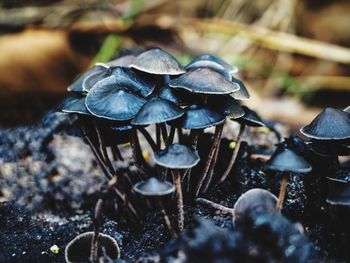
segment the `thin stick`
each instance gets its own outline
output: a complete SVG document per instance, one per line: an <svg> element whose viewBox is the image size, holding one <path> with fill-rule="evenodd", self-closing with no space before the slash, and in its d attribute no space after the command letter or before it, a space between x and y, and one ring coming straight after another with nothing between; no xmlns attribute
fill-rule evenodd
<svg viewBox="0 0 350 263"><path fill-rule="evenodd" d="M196 198L195 201L196 202L200 204L203 204L208 206L216 210L218 210L223 214L228 214L233 215L234 210L233 208L229 208L225 206L221 205L207 199L201 198Z"/></svg>
<svg viewBox="0 0 350 263"><path fill-rule="evenodd" d="M98 258L99 236L99 232L102 210L103 200L101 199L99 199L96 204L95 208L94 217L94 232L92 240L91 250L90 257L92 262L97 262Z"/></svg>
<svg viewBox="0 0 350 263"><path fill-rule="evenodd" d="M220 140L224 124L219 124L221 125L217 125L215 129L215 133L213 137L212 144L210 151L208 155L208 158L205 164L203 171L200 176L201 176L199 181L196 187L195 194L196 198L197 197L206 178L208 174L209 169L217 147L218 147Z"/></svg>
<svg viewBox="0 0 350 263"><path fill-rule="evenodd" d="M239 132L237 138L235 147L230 161L228 166L218 182L218 184L222 183L227 177L230 173L235 162L237 158L241 143L245 129L245 125L243 124L241 124Z"/></svg>
<svg viewBox="0 0 350 263"><path fill-rule="evenodd" d="M288 175L285 173L284 172L281 184L280 192L279 193L278 200L276 205L276 209L279 211L283 210L282 209L285 197L287 184L288 182Z"/></svg>
<svg viewBox="0 0 350 263"><path fill-rule="evenodd" d="M156 198L159 209L161 214L162 214L164 221L165 225L168 229L172 237L176 238L177 236L177 235L172 226L170 220L160 199L161 198Z"/></svg>
<svg viewBox="0 0 350 263"><path fill-rule="evenodd" d="M178 220L178 227L180 231L183 231L184 227L184 218L183 201L183 197L181 185L181 171L179 170L174 170L173 173L173 180L175 185L176 193L177 206Z"/></svg>

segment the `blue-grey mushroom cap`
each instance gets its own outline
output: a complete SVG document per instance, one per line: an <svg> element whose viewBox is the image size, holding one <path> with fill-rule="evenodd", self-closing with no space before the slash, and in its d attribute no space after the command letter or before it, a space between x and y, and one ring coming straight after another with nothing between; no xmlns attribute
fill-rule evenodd
<svg viewBox="0 0 350 263"><path fill-rule="evenodd" d="M239 85L240 89L237 91L230 94L234 99L239 100L246 100L250 99L250 95L247 89L242 81L234 77L233 76L231 81Z"/></svg>
<svg viewBox="0 0 350 263"><path fill-rule="evenodd" d="M326 202L332 205L350 206L350 181L348 181L340 179L335 178L327 177L329 187L328 196L326 200Z"/></svg>
<svg viewBox="0 0 350 263"><path fill-rule="evenodd" d="M86 262L90 262L91 248L92 240L95 232L86 232L79 235L69 242L65 249L65 259L67 263ZM98 240L99 240L98 253L100 257L105 253L110 259L115 260L120 257L120 250L117 241L113 238L105 234L99 233Z"/></svg>
<svg viewBox="0 0 350 263"><path fill-rule="evenodd" d="M137 183L133 186L133 190L137 193L144 196L155 197L159 197L171 194L175 191L175 187L172 183L165 181L161 181L155 177L151 177L143 181Z"/></svg>
<svg viewBox="0 0 350 263"><path fill-rule="evenodd" d="M126 55L115 59L108 62L97 63L94 65L99 65L107 68L112 67L120 67L129 68L131 64L132 64L136 57L133 55Z"/></svg>
<svg viewBox="0 0 350 263"><path fill-rule="evenodd" d="M60 105L58 108L59 108L59 110L65 113L71 113L85 115L91 115L91 114L87 109L85 105L85 97L83 96L80 97L76 96L72 96L74 97L69 97L64 100Z"/></svg>
<svg viewBox="0 0 350 263"><path fill-rule="evenodd" d="M201 54L193 59L191 62L191 64L200 61L210 61L215 63L218 64L224 68L231 74L237 73L239 71L238 67L237 67L226 62L222 59L214 55L208 54Z"/></svg>
<svg viewBox="0 0 350 263"><path fill-rule="evenodd" d="M309 138L321 140L339 140L346 139L350 138L350 114L344 111L332 108L326 108L319 114L313 119L311 123L301 128L300 131L302 134Z"/></svg>
<svg viewBox="0 0 350 263"><path fill-rule="evenodd" d="M105 67L98 65L97 65L78 76L71 85L68 86L67 90L70 92L79 93L77 94L85 93L85 91L83 89L83 82L85 78L92 74L96 74L94 73L99 72L105 71Z"/></svg>
<svg viewBox="0 0 350 263"><path fill-rule="evenodd" d="M185 113L181 118L170 123L169 124L176 127L180 127L186 129L203 129L221 124L225 121L225 116L224 116L205 107L200 107L196 105L189 106L191 107L186 108Z"/></svg>
<svg viewBox="0 0 350 263"><path fill-rule="evenodd" d="M223 95L221 96L212 96L208 98L208 105L212 110L217 112L232 119L236 119L242 117L245 113L245 112L239 102L230 95Z"/></svg>
<svg viewBox="0 0 350 263"><path fill-rule="evenodd" d="M268 214L272 214L278 212L276 208L277 201L277 197L270 192L264 189L257 188L253 188L244 193L239 197L235 203L234 208L234 221L236 225L244 221L244 218L249 215L250 212L257 210L264 212Z"/></svg>
<svg viewBox="0 0 350 263"><path fill-rule="evenodd" d="M124 88L113 85L105 85L101 87L97 86L90 90L90 91L86 97L85 103L87 108L94 116L106 119L118 121L125 121L134 118L137 113L146 102L144 98L135 94Z"/></svg>
<svg viewBox="0 0 350 263"><path fill-rule="evenodd" d="M198 164L200 158L196 150L190 148L184 145L178 144L172 144L164 149L154 153L154 159L155 163L163 167L174 169L188 169L193 167Z"/></svg>
<svg viewBox="0 0 350 263"><path fill-rule="evenodd" d="M158 97L153 97L148 101L144 104L137 114L131 122L130 124L143 126L146 125L162 123L169 121L174 120L180 117L184 114L184 110L179 107L173 103L167 100L162 99Z"/></svg>
<svg viewBox="0 0 350 263"><path fill-rule="evenodd" d="M245 113L241 118L237 119L238 122L245 125L253 127L262 127L266 126L262 119L261 119L257 113L246 106L242 106L243 109Z"/></svg>
<svg viewBox="0 0 350 263"><path fill-rule="evenodd" d="M159 48L154 48L143 52L139 55L136 58L130 66L130 67L146 73L158 75L179 75L185 73L183 66L177 61L175 57L163 50Z"/></svg>
<svg viewBox="0 0 350 263"><path fill-rule="evenodd" d="M350 106L349 106L345 108L344 111L350 114Z"/></svg>
<svg viewBox="0 0 350 263"><path fill-rule="evenodd" d="M90 74L83 80L82 87L84 92L87 93L93 88L95 84L104 79L110 76L111 72L110 68L104 68L103 70L94 72Z"/></svg>
<svg viewBox="0 0 350 263"><path fill-rule="evenodd" d="M282 172L286 172L305 173L310 172L312 168L311 165L300 156L298 155L293 151L289 149L286 148L281 151L277 151L271 158L268 162L267 165L268 169L270 170Z"/></svg>
<svg viewBox="0 0 350 263"><path fill-rule="evenodd" d="M177 105L178 106L183 106L187 105L187 103L183 101L180 97L176 95L173 89L167 86L164 86L160 91L158 95L161 98L165 100L167 100Z"/></svg>
<svg viewBox="0 0 350 263"><path fill-rule="evenodd" d="M229 71L221 65L209 60L201 60L193 62L192 62L185 67L185 68L187 71L192 70L199 68L208 68L214 71L215 71L223 76L228 80L231 80L232 78L232 77Z"/></svg>
<svg viewBox="0 0 350 263"><path fill-rule="evenodd" d="M178 88L187 90L194 93L207 94L218 94L216 95L225 94L229 94L239 90L239 85L228 80L223 76L217 72L212 70L208 68L197 68L186 73L177 78L170 81L169 86L173 88Z"/></svg>

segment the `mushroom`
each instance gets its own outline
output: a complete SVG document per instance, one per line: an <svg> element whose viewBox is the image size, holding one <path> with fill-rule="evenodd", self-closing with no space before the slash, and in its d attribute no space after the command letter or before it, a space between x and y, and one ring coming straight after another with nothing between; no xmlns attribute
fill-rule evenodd
<svg viewBox="0 0 350 263"><path fill-rule="evenodd" d="M127 68L130 67L131 63L135 60L136 57L133 55L125 55L105 63L100 63L100 62L95 64L95 66L102 66L107 68L112 67L123 67Z"/></svg>
<svg viewBox="0 0 350 263"><path fill-rule="evenodd" d="M192 65L198 65L202 64L203 66L201 67L211 67L209 66L205 66L205 63L208 63L210 65L210 63L212 63L220 66L226 70L231 75L236 73L240 70L236 66L229 64L220 58L214 55L208 54L201 54L194 58L186 67L186 68Z"/></svg>
<svg viewBox="0 0 350 263"><path fill-rule="evenodd" d="M172 193L176 190L175 189L174 185L169 182L165 181L161 181L155 177L151 177L146 180L139 182L133 186L133 190L140 195L145 197L150 198L155 201L163 217L166 226L173 237L176 237L176 234L172 227L168 216L163 206L161 201L161 197L163 197Z"/></svg>
<svg viewBox="0 0 350 263"><path fill-rule="evenodd" d="M90 254L92 242L94 236L94 232L86 232L79 235L69 242L65 249L65 259L67 263L86 262L91 262ZM98 246L97 257L107 257L112 260L117 260L120 256L120 250L118 245L115 239L107 235L100 233L98 237Z"/></svg>
<svg viewBox="0 0 350 263"><path fill-rule="evenodd" d="M312 168L310 164L304 160L301 156L297 155L296 153L289 149L285 148L281 150L278 147L276 151L268 162L267 168L270 170L275 171L282 174L282 181L277 203L276 208L280 211L282 208L285 196L288 179L289 174L294 172L295 173L306 173L310 172Z"/></svg>
<svg viewBox="0 0 350 263"><path fill-rule="evenodd" d="M276 205L278 201L277 197L270 192L264 189L257 188L253 188L241 195L235 203L233 210L233 216L234 224L237 225L244 221L245 217L251 212L258 209L262 212L270 214L277 212Z"/></svg>
<svg viewBox="0 0 350 263"><path fill-rule="evenodd" d="M350 206L350 180L339 179L328 177L327 176L329 188L328 196L326 202L332 205Z"/></svg>
<svg viewBox="0 0 350 263"><path fill-rule="evenodd" d="M168 168L172 170L173 178L176 190L177 207L178 217L178 227L181 232L184 227L184 219L183 200L181 184L181 175L183 174L183 170L189 169L197 165L200 159L198 154L196 150L187 147L187 146L179 144L173 144L162 150L154 153L154 159L157 164L163 167Z"/></svg>
<svg viewBox="0 0 350 263"><path fill-rule="evenodd" d="M311 123L301 128L300 131L305 136L321 143L325 142L330 143L331 160L330 173L335 175L335 171L338 164L338 154L336 150L336 141L341 141L350 138L350 114L344 111L332 108L326 108L313 119Z"/></svg>
<svg viewBox="0 0 350 263"><path fill-rule="evenodd" d="M238 135L236 140L236 144L230 161L228 166L223 174L219 180L218 183L222 183L228 176L237 158L240 147L241 142L243 138L244 131L246 126L255 127L261 127L265 126L264 122L261 119L257 114L256 112L252 110L245 106L241 106L244 110L245 114L241 117L233 120L240 123L240 127Z"/></svg>

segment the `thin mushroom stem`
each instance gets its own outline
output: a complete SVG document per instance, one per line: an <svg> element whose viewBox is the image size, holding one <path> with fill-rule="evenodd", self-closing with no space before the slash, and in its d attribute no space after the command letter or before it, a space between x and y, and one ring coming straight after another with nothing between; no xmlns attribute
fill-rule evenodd
<svg viewBox="0 0 350 263"><path fill-rule="evenodd" d="M214 209L219 211L223 214L228 214L233 215L234 209L232 208L227 207L216 203L207 199L203 198L196 198L195 201L197 203L206 205Z"/></svg>
<svg viewBox="0 0 350 263"><path fill-rule="evenodd" d="M331 174L335 177L337 176L335 176L336 174L336 170L339 163L338 157L336 151L335 143L333 142L331 142L331 169L330 174Z"/></svg>
<svg viewBox="0 0 350 263"><path fill-rule="evenodd" d="M173 179L176 191L177 208L178 218L178 227L180 231L183 231L184 227L184 218L183 201L183 197L181 185L181 171L179 170L174 170L173 173Z"/></svg>
<svg viewBox="0 0 350 263"><path fill-rule="evenodd" d="M152 151L157 151L157 146L156 144L149 133L147 132L145 128L141 127L138 128L138 129L144 137L152 149Z"/></svg>
<svg viewBox="0 0 350 263"><path fill-rule="evenodd" d="M196 198L198 196L202 186L208 174L208 173L210 166L215 154L215 152L219 144L223 128L224 124L224 123L221 124L216 126L215 131L215 133L213 137L212 144L210 151L208 155L208 158L205 164L203 171L200 176L201 176L199 181L196 187L195 194Z"/></svg>
<svg viewBox="0 0 350 263"><path fill-rule="evenodd" d="M171 126L171 128L167 139L165 143L166 145L167 146L168 146L173 143L174 138L176 129L175 127Z"/></svg>
<svg viewBox="0 0 350 263"><path fill-rule="evenodd" d="M178 129L177 127L178 139L179 143L182 143L184 139L183 132L181 127L179 127Z"/></svg>
<svg viewBox="0 0 350 263"><path fill-rule="evenodd" d="M98 252L99 230L101 222L101 218L103 201L102 199L99 199L96 204L95 208L94 217L94 232L92 240L91 248L90 259L93 262L97 262L98 260Z"/></svg>
<svg viewBox="0 0 350 263"><path fill-rule="evenodd" d="M161 123L160 125L159 123L160 127L163 140L165 146L167 146L166 143L168 139L168 135L167 130L165 123Z"/></svg>
<svg viewBox="0 0 350 263"><path fill-rule="evenodd" d="M147 178L147 174L146 170L147 164L142 155L142 152L141 147L139 142L137 133L137 129L133 129L132 134L132 138L131 142L133 155L134 162L136 167L137 167L141 174L144 179Z"/></svg>
<svg viewBox="0 0 350 263"><path fill-rule="evenodd" d="M161 129L159 124L156 124L156 140L157 150L160 150L161 148Z"/></svg>
<svg viewBox="0 0 350 263"><path fill-rule="evenodd" d="M284 173L283 172L283 177L282 179L280 191L279 193L278 200L276 205L276 209L279 211L283 210L282 209L285 197L286 191L288 180L288 174Z"/></svg>
<svg viewBox="0 0 350 263"><path fill-rule="evenodd" d="M94 125L95 123L95 128L99 143L100 143L100 150L107 166L111 173L114 174L115 172L114 168L109 158L106 146L105 141L102 135L102 132L97 122L95 120Z"/></svg>
<svg viewBox="0 0 350 263"><path fill-rule="evenodd" d="M112 153L115 160L125 161L124 160L124 159L118 146L119 145L113 145L115 146L111 146Z"/></svg>
<svg viewBox="0 0 350 263"><path fill-rule="evenodd" d="M200 135L203 131L203 129L191 129L190 134L190 140L189 144L191 148L196 150L198 145L198 140ZM188 193L190 191L191 179L191 175L192 169L189 169L187 173L187 180L186 187Z"/></svg>
<svg viewBox="0 0 350 263"><path fill-rule="evenodd" d="M175 238L177 237L177 235L171 224L170 220L162 203L159 197L156 198L156 199L159 210L163 217L165 225L169 231L172 237Z"/></svg>
<svg viewBox="0 0 350 263"><path fill-rule="evenodd" d="M246 124L241 124L239 132L237 138L235 147L230 161L228 166L218 182L218 184L219 184L225 181L228 176L229 175L236 160L238 155L241 143L245 129Z"/></svg>

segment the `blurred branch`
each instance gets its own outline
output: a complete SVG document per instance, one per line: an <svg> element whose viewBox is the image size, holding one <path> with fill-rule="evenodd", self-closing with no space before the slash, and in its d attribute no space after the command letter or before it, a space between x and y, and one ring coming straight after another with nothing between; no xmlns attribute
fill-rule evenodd
<svg viewBox="0 0 350 263"><path fill-rule="evenodd" d="M273 31L262 27L252 26L240 23L218 19L178 18L174 16L163 16L143 15L140 19L139 24L148 25L152 24L165 29L175 28L180 32L190 29L203 33L219 33L228 36L234 36L238 35L255 43L260 45L265 48L280 51L299 54L320 59L342 63L350 64L350 49L336 45L301 37L286 33Z"/></svg>

